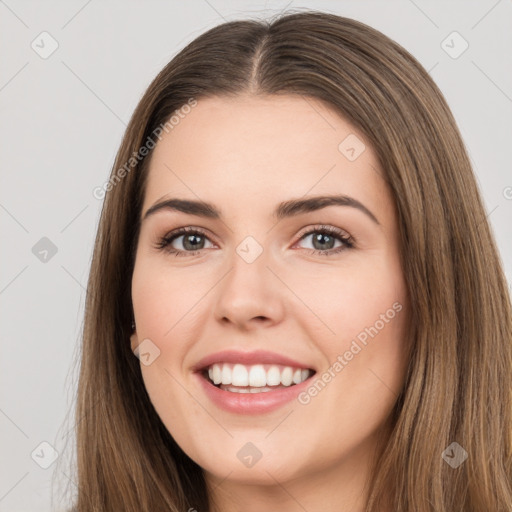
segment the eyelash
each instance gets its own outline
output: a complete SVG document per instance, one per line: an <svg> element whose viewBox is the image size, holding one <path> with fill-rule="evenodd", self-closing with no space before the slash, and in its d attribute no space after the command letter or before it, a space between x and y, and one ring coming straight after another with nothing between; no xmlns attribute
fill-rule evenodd
<svg viewBox="0 0 512 512"><path fill-rule="evenodd" d="M354 239L350 236L346 236L344 232L335 227L322 225L314 227L302 235L298 241L302 240L308 236L315 233L327 234L341 241L343 245L335 249L323 250L309 249L310 254L330 256L340 253L340 252L354 247ZM185 227L172 232L159 239L155 246L155 248L177 256L194 256L201 252L202 249L194 251L184 251L170 248L170 244L176 239L182 235L191 234L196 234L208 238L207 234L199 228Z"/></svg>

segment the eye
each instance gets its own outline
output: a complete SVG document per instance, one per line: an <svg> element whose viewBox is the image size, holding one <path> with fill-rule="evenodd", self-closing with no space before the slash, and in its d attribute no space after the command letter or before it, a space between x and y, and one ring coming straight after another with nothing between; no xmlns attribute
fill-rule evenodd
<svg viewBox="0 0 512 512"><path fill-rule="evenodd" d="M211 242L205 232L199 228L185 227L167 234L158 240L155 246L158 249L177 256L194 256L200 253L205 247L206 241ZM313 248L309 251L313 254L328 255L333 255L354 247L354 241L352 237L340 229L330 226L321 225L311 228L301 236L299 242L311 237ZM183 248L177 248L173 245L181 238L182 239L180 243ZM336 241L341 243L335 248Z"/></svg>
<svg viewBox="0 0 512 512"><path fill-rule="evenodd" d="M335 227L322 225L323 226L315 226L302 235L299 241L301 241L311 237L312 247L311 254L329 255L333 255L354 247L354 241L352 237L345 232ZM336 249L335 246L337 240L341 243Z"/></svg>
<svg viewBox="0 0 512 512"><path fill-rule="evenodd" d="M198 228L186 227L177 230L166 235L159 240L156 245L156 248L177 256L188 256L198 254L204 247L205 240L210 240L203 231ZM180 238L183 238L181 242L183 249L173 247L173 243Z"/></svg>

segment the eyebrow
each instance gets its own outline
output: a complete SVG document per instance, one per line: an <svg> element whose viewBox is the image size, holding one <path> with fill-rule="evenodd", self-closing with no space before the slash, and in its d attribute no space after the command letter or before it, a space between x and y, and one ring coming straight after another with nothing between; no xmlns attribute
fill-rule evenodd
<svg viewBox="0 0 512 512"><path fill-rule="evenodd" d="M273 212L273 216L279 220L305 213L316 211L331 206L344 206L354 208L364 213L375 223L380 226L379 222L375 215L365 206L359 201L349 196L343 195L331 195L327 196L316 196L303 199L293 199L280 203ZM166 210L177 211L189 214L212 219L220 219L222 216L221 211L212 204L202 201L173 198L169 198L156 203L147 210L143 217L143 221L157 212Z"/></svg>

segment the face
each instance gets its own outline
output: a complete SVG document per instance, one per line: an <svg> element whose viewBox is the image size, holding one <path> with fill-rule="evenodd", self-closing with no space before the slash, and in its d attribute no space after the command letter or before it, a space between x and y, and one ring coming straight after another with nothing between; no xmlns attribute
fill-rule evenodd
<svg viewBox="0 0 512 512"><path fill-rule="evenodd" d="M400 264L397 217L393 201L374 152L361 133L321 102L309 98L289 96L242 97L203 99L157 143L150 163L131 290L137 331L130 340L133 351L140 345L142 377L152 402L163 423L184 451L205 470L208 479L252 484L336 478L343 474L353 477L367 464L379 428L385 425L403 383L406 347L407 294ZM184 201L209 203L209 208L200 208ZM336 199L312 200L323 196Z"/></svg>

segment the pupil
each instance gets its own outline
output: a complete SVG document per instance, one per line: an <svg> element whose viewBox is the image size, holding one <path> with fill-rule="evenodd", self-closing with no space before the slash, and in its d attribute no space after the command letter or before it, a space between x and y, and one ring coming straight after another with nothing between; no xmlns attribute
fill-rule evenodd
<svg viewBox="0 0 512 512"><path fill-rule="evenodd" d="M196 250L198 249L198 245L193 242L194 239L199 239L203 237L193 234L189 235L184 238L184 247L189 249ZM188 247L187 248L187 244L192 244Z"/></svg>
<svg viewBox="0 0 512 512"><path fill-rule="evenodd" d="M316 246L315 242L320 242L321 245L322 243L322 239L326 239L329 241L327 242L323 242L323 245L327 244L330 246L328 247L314 247L320 250L324 250L332 248L332 246L331 245L334 239L329 235L321 233L322 234L319 234L313 238L313 245ZM329 244L330 241L331 243L331 244Z"/></svg>

